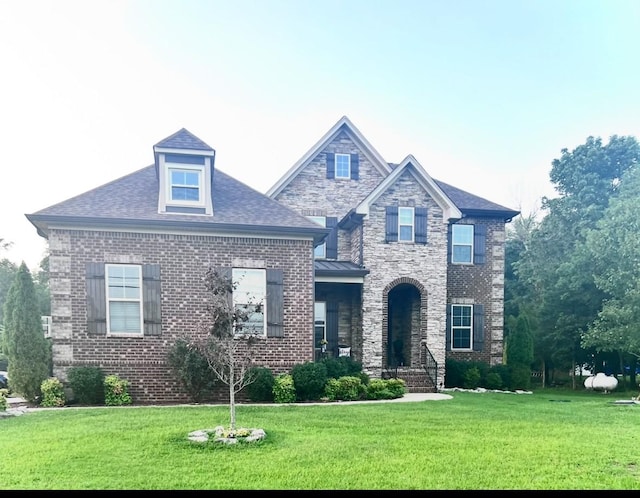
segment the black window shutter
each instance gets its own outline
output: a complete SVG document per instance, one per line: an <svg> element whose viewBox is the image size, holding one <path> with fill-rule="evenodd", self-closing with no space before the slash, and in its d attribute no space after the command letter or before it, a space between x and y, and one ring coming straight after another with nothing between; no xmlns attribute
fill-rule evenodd
<svg viewBox="0 0 640 498"><path fill-rule="evenodd" d="M414 211L415 235L415 242L421 244L427 244L427 208L423 207L416 207Z"/></svg>
<svg viewBox="0 0 640 498"><path fill-rule="evenodd" d="M326 178L331 179L335 178L335 158L333 153L326 153L326 162L327 166L326 173Z"/></svg>
<svg viewBox="0 0 640 498"><path fill-rule="evenodd" d="M266 269L267 287L267 304L266 308L267 318L267 337L284 337L284 313L283 290L283 270L279 269Z"/></svg>
<svg viewBox="0 0 640 498"><path fill-rule="evenodd" d="M452 226L453 225L449 224L447 230L447 262L451 264L452 258L452 248L453 244L452 237Z"/></svg>
<svg viewBox="0 0 640 498"><path fill-rule="evenodd" d="M486 225L474 225L474 264L484 264L486 259Z"/></svg>
<svg viewBox="0 0 640 498"><path fill-rule="evenodd" d="M480 304L475 304L473 307L473 351L483 351L484 335L484 310L483 312L484 306Z"/></svg>
<svg viewBox="0 0 640 498"><path fill-rule="evenodd" d="M354 180L358 180L359 178L359 155L357 154L352 154L350 155L351 169L351 179Z"/></svg>
<svg viewBox="0 0 640 498"><path fill-rule="evenodd" d="M86 282L87 304L87 330L88 334L101 335L106 335L106 301L105 278L105 267L104 263L93 263L91 262L86 264Z"/></svg>
<svg viewBox="0 0 640 498"><path fill-rule="evenodd" d="M337 259L338 240L338 236L337 217L326 217L325 223L327 228L331 228L331 232L327 235L326 242L325 250L327 259Z"/></svg>
<svg viewBox="0 0 640 498"><path fill-rule="evenodd" d="M337 356L338 350L338 301L327 301L326 306L326 328L327 350L333 352L335 357Z"/></svg>
<svg viewBox="0 0 640 498"><path fill-rule="evenodd" d="M144 334L152 336L160 335L162 331L161 308L161 290L160 265L156 264L146 264L142 266L143 292Z"/></svg>
<svg viewBox="0 0 640 498"><path fill-rule="evenodd" d="M385 242L393 242L398 240L398 206L386 206L386 233Z"/></svg>
<svg viewBox="0 0 640 498"><path fill-rule="evenodd" d="M446 330L446 351L451 351L452 330L451 325L451 320L452 306L448 304L446 306L446 326L445 324Z"/></svg>

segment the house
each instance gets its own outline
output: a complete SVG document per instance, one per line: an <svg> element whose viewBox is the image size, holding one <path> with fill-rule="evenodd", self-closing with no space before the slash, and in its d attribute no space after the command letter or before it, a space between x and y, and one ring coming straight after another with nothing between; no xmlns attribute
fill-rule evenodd
<svg viewBox="0 0 640 498"><path fill-rule="evenodd" d="M443 384L446 357L479 360L494 364L502 362L504 248L506 223L519 213L431 178L411 154L398 164L387 163L346 116L342 118L263 195L215 168L215 150L184 128L153 146L154 163L112 182L26 216L41 236L48 238L52 308L50 329L55 376L64 381L71 366L99 366L128 380L135 403L167 403L190 401L167 363L167 353L177 338L199 331L205 312L204 275L209 268L224 269L265 300L264 313L254 324L261 362L277 373L289 371L295 364L344 353L361 362L370 377L398 376L407 380L410 390L433 391ZM240 287L232 298L241 306L245 289Z"/></svg>
<svg viewBox="0 0 640 498"><path fill-rule="evenodd" d="M55 376L66 382L69 368L77 366L100 366L106 374L117 374L130 382L130 392L135 403L166 403L190 401L166 362L169 349L178 337L199 331L204 318L206 293L204 277L209 268L228 270L241 285L236 295L243 296L244 284L264 300L262 318L252 325L261 339L260 355L276 371L288 371L296 362L313 359L313 251L329 231L298 213L239 182L215 167L215 150L183 128L154 146L154 163L98 188L25 216L48 241L51 303L51 335Z"/></svg>
<svg viewBox="0 0 640 498"><path fill-rule="evenodd" d="M410 390L433 390L443 385L446 358L480 361L493 365L502 363L503 343L503 300L505 227L519 212L494 203L432 178L412 154L397 164L387 163L345 115L269 189L266 195L331 230L324 243L315 249L315 343L334 355L345 349L363 364L363 369L373 377L397 376L405 379Z"/></svg>

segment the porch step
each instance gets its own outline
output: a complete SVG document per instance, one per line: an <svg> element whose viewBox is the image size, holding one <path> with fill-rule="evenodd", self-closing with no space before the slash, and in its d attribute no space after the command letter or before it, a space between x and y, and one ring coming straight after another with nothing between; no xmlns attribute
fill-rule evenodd
<svg viewBox="0 0 640 498"><path fill-rule="evenodd" d="M405 386L408 393L428 393L437 392L437 389L427 374L423 369L418 369L406 367L399 367L396 369L387 369L382 371L382 379L399 378L405 381Z"/></svg>

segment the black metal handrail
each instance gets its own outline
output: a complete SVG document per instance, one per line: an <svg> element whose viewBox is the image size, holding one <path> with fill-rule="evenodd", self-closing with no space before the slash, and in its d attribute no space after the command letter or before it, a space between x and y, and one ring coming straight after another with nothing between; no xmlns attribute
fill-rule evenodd
<svg viewBox="0 0 640 498"><path fill-rule="evenodd" d="M421 342L421 348L420 363L424 368L427 375L433 384L436 390L438 390L437 375L437 362L428 348L425 342Z"/></svg>

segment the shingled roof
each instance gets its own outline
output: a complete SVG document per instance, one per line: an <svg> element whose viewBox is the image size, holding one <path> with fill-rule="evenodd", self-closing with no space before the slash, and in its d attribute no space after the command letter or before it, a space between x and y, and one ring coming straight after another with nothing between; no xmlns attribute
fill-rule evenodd
<svg viewBox="0 0 640 498"><path fill-rule="evenodd" d="M158 213L159 187L154 165L151 165L82 194L25 216L37 227L40 234L45 237L50 223L62 224L70 226L126 226L166 228L213 232L256 232L274 234L291 234L311 236L318 241L329 231L291 209L240 182L216 168L213 181L213 216L198 216L175 213ZM165 140L172 140L178 138L174 136Z"/></svg>
<svg viewBox="0 0 640 498"><path fill-rule="evenodd" d="M438 180L434 179L437 184L458 208L462 213L467 215L494 216L504 217L505 221L509 221L521 212L513 210L480 197Z"/></svg>
<svg viewBox="0 0 640 498"><path fill-rule="evenodd" d="M211 151L215 151L210 146L192 134L184 128L181 128L180 130L157 143L154 147L159 148L188 149L192 150Z"/></svg>

